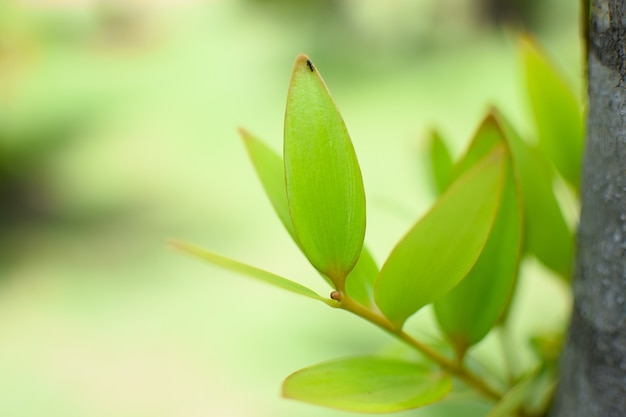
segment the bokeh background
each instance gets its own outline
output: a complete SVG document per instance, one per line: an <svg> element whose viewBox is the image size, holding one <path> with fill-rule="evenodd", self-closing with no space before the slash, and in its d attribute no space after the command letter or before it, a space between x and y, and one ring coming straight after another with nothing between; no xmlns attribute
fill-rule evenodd
<svg viewBox="0 0 626 417"><path fill-rule="evenodd" d="M322 73L344 115L361 162L368 199L367 242L380 264L398 239L433 200L425 164L425 132L434 126L442 131L457 156L490 105L497 104L529 139L535 134L524 92L517 48L519 33L530 32L579 91L583 84L577 1L571 0L0 0L0 417L347 416L279 398L281 379L301 367L341 356L393 351L397 345L380 331L348 315L215 268L169 249L168 238L181 238L294 279L324 293L329 291L282 229L262 191L235 128L242 125L280 150L286 88L296 54L307 52ZM530 260L521 286L524 298L516 303L514 314L518 331L515 351L519 361L530 360L523 336L564 326L569 301L564 287ZM410 416L472 415L486 406L459 398L449 407L436 407L400 414ZM427 339L436 337L428 310L411 321L415 333ZM490 338L476 352L497 364L501 359Z"/></svg>

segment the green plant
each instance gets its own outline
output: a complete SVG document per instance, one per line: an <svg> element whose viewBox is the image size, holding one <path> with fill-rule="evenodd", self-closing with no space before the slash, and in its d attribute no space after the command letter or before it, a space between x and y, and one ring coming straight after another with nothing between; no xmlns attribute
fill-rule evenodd
<svg viewBox="0 0 626 417"><path fill-rule="evenodd" d="M364 187L356 154L344 123L318 71L307 57L301 54L295 61L287 100L283 158L245 130L240 132L259 178L280 220L306 257L333 289L328 299L298 283L183 242L174 242L175 247L220 266L349 312L377 326L421 354L422 360L411 361L394 357L372 356L335 360L305 368L289 376L283 384L283 396L319 405L354 412L385 413L415 408L441 401L456 387L464 385L495 404L488 416L544 416L555 384L560 334L552 334L532 339L539 361L527 369L510 370L506 381L473 364L469 350L491 332L506 329L509 309L515 294L521 258L532 255L565 281L570 278L574 237L563 216L553 185L561 176L577 190L582 143L582 111L573 93L529 42L521 44L530 101L538 124L538 148L521 139L506 119L494 108L480 124L465 154L455 164L442 138L435 131L430 140L430 158L435 185L440 195L434 205L395 246L380 269L364 244L366 216ZM434 346L420 340L403 328L406 320L427 305L432 305L446 343Z"/></svg>

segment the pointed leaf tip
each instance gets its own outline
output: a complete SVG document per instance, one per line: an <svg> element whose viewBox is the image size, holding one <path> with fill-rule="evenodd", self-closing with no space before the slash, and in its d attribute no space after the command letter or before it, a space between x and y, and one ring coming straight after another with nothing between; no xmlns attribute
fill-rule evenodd
<svg viewBox="0 0 626 417"><path fill-rule="evenodd" d="M282 158L267 145L241 127L239 131L257 174L272 205L279 218L290 235L295 241L295 234L290 216L285 186L284 167ZM353 299L368 307L373 304L373 289L375 280L378 273L378 267L368 250L364 245L360 258L348 276L346 283L346 291ZM328 277L322 276L328 281ZM331 281L329 285L335 285Z"/></svg>
<svg viewBox="0 0 626 417"><path fill-rule="evenodd" d="M301 54L296 59L289 88L285 118L284 157L286 185L290 214L298 244L313 266L330 279L338 290L344 290L346 277L355 265L361 254L365 231L365 196L361 173L353 146L344 122L327 88L315 67L306 55Z"/></svg>
<svg viewBox="0 0 626 417"><path fill-rule="evenodd" d="M312 290L300 284L270 272L261 269L211 252L189 243L174 240L169 243L173 248L202 259L227 270L250 277L300 295L323 302L332 307L338 307L337 301L327 298L321 296Z"/></svg>
<svg viewBox="0 0 626 417"><path fill-rule="evenodd" d="M297 66L302 66L306 65L306 69L307 67L310 72L314 72L317 70L316 69L309 57L305 54L301 53L296 57L296 61L295 61Z"/></svg>

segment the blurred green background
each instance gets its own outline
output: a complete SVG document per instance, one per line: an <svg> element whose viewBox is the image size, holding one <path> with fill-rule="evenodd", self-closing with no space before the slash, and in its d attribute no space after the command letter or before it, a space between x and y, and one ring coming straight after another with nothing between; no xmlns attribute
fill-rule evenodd
<svg viewBox="0 0 626 417"><path fill-rule="evenodd" d="M517 49L518 33L529 30L581 92L582 68L577 22L578 4L573 0L516 1L492 0L117 0L0 0L0 415L10 417L336 416L350 415L279 399L280 382L290 372L317 362L342 356L394 350L395 343L380 331L345 314L214 268L169 249L167 239L180 238L295 279L322 293L330 291L291 242L267 202L235 129L242 125L280 150L285 97L293 59L300 52L308 53L325 78L345 118L361 162L368 199L367 243L381 263L393 245L433 200L426 174L423 139L428 127L440 128L457 155L491 103L500 106L526 136L535 134L523 90ZM528 277L521 284L525 300L515 306L518 336L564 326L568 303L566 290L532 261L524 264ZM467 415L484 409L484 403L469 407L460 397L457 409L437 407L401 414L415 416ZM434 338L429 311L412 320L415 334ZM483 355L496 357L486 340ZM517 353L524 360L525 345Z"/></svg>

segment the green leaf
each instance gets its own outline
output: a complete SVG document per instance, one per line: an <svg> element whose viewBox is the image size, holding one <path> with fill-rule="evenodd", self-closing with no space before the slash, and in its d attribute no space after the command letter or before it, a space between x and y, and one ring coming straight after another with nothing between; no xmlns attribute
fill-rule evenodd
<svg viewBox="0 0 626 417"><path fill-rule="evenodd" d="M275 211L288 233L295 239L295 234L289 212L289 208L285 186L284 165L281 156L260 140L245 130L240 128L239 132L243 140L256 172L269 199Z"/></svg>
<svg viewBox="0 0 626 417"><path fill-rule="evenodd" d="M346 280L346 293L353 299L367 307L374 307L374 287L379 270L373 258L368 249L364 246L360 257L357 263L348 276Z"/></svg>
<svg viewBox="0 0 626 417"><path fill-rule="evenodd" d="M537 376L537 372L533 372L522 379L505 394L489 413L486 417L508 417L513 416L526 399Z"/></svg>
<svg viewBox="0 0 626 417"><path fill-rule="evenodd" d="M438 131L432 131L428 140L429 156L431 171L434 182L435 190L438 195L442 194L451 181L453 168L453 160L450 152Z"/></svg>
<svg viewBox="0 0 626 417"><path fill-rule="evenodd" d="M483 339L498 322L508 306L518 273L518 268L522 243L522 217L520 195L516 178L511 165L508 163L503 191L498 213L486 244L477 261L465 278L445 296L434 303L436 317L441 329L452 343L458 355L462 357L468 348ZM465 159L475 159L475 153L483 154L487 144L493 147L494 132L500 143L506 145L504 135L492 116L489 116L478 131L466 156L458 165L465 165Z"/></svg>
<svg viewBox="0 0 626 417"><path fill-rule="evenodd" d="M442 297L461 281L473 266L482 251L494 221L502 193L506 164L506 149L500 145L472 168L456 180L437 201L433 207L407 234L395 247L380 271L375 288L375 296L377 304L385 316L397 327L401 327L407 318L424 306Z"/></svg>
<svg viewBox="0 0 626 417"><path fill-rule="evenodd" d="M559 378L558 366L554 363L544 366L535 373L536 375L531 386L527 389L527 393L524 404L525 410L531 415L542 415L539 413L545 413L545 410L549 409L553 401Z"/></svg>
<svg viewBox="0 0 626 417"><path fill-rule="evenodd" d="M296 241L295 234L290 216L285 185L284 167L282 158L264 143L243 129L239 130L256 171L275 211L292 238ZM368 249L364 246L359 260L346 279L346 293L360 303L369 307L373 306L373 288L378 272L378 268Z"/></svg>
<svg viewBox="0 0 626 417"><path fill-rule="evenodd" d="M281 288L294 293L323 302L333 307L337 307L338 303L334 300L322 297L310 289L295 282L272 273L205 250L199 247L185 242L173 241L171 243L173 247L189 254L200 258L222 268L250 277Z"/></svg>
<svg viewBox="0 0 626 417"><path fill-rule="evenodd" d="M455 347L457 354L461 357L469 347L481 341L497 323L508 305L517 278L520 255L522 247L522 216L520 196L517 181L510 163L508 163L502 197L496 218L484 248L477 261L463 281L442 298L434 302L436 318L441 329ZM466 158L474 159L472 155L477 149L481 149L483 140L491 142L490 137L494 130L498 132L500 143L505 144L504 135L491 115L485 121L477 133Z"/></svg>
<svg viewBox="0 0 626 417"><path fill-rule="evenodd" d="M503 141L503 135L502 130L499 125L493 114L490 113L483 121L474 135L470 147L466 153L454 166L452 172L452 180L455 180L465 173L477 164L487 155L493 151L496 146L507 146ZM505 158L509 158L507 154Z"/></svg>
<svg viewBox="0 0 626 417"><path fill-rule="evenodd" d="M360 169L353 146L344 123L321 77L309 59L304 55L299 55L295 62L288 94L285 121L284 156L286 184L290 213L298 244L312 265L331 280L339 291L344 291L346 277L356 263L361 253L365 231L365 196Z"/></svg>
<svg viewBox="0 0 626 417"><path fill-rule="evenodd" d="M452 387L451 377L440 371L434 371L423 365L408 362L372 357L363 357L331 361L309 367L296 372L288 377L283 383L283 395L288 398L339 410L367 413L388 413L417 408L439 401L449 393Z"/></svg>
<svg viewBox="0 0 626 417"><path fill-rule="evenodd" d="M580 185L581 168L584 138L584 126L582 108L574 93L566 83L564 79L530 41L524 41L521 46L527 89L538 131L540 148L552 162L562 176L578 191Z"/></svg>
<svg viewBox="0 0 626 417"><path fill-rule="evenodd" d="M507 137L513 158L514 167L517 172L521 189L524 215L524 249L535 256L543 264L566 280L570 280L573 261L574 247L574 237L565 220L553 191L554 174L548 162L536 149L532 148L524 142L506 119L500 115L498 117Z"/></svg>

